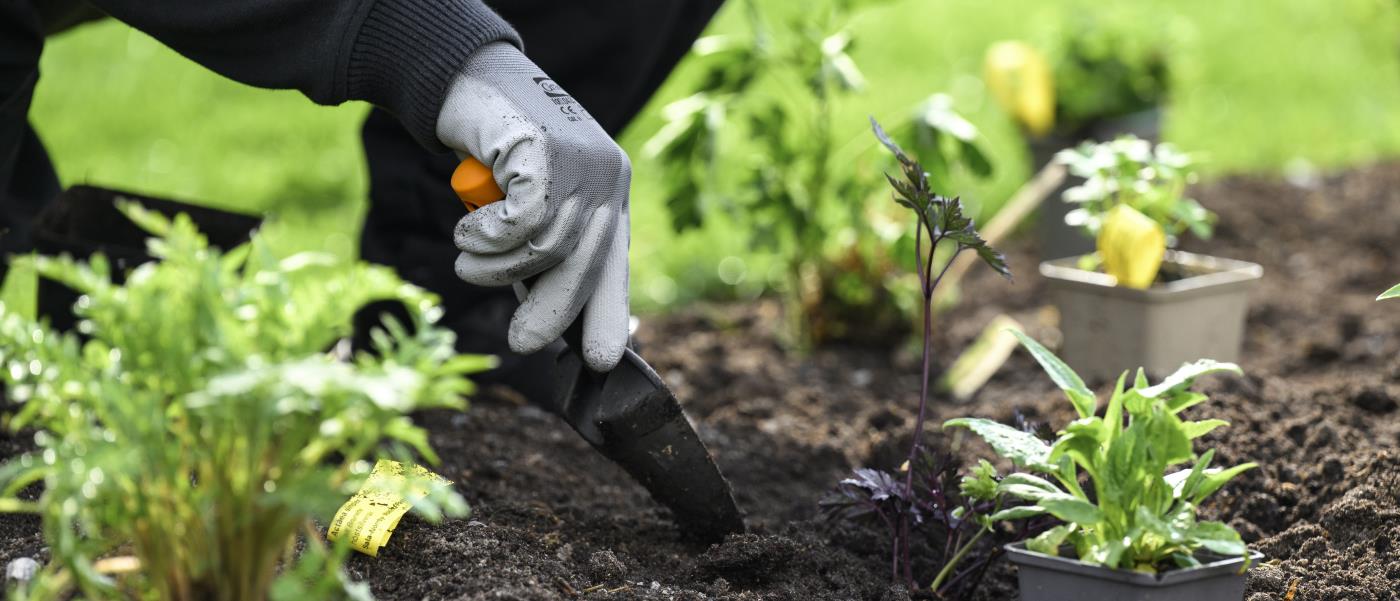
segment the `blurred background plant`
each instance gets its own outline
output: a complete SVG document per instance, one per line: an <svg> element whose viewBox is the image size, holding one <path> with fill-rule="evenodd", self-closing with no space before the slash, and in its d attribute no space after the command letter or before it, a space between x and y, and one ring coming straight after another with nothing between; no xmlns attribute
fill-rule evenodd
<svg viewBox="0 0 1400 601"><path fill-rule="evenodd" d="M832 131L859 134L870 114L892 125L935 89L948 92L959 112L981 132L987 157L998 168L990 178L957 181L958 191L982 223L1026 180L1030 166L1025 136L983 85L983 57L994 42L1013 38L1042 49L1051 65L1061 64L1059 49L1077 22L1088 19L1114 41L1159 49L1134 58L1163 53L1167 96L1162 113L1162 139L1211 157L1203 177L1242 170L1287 173L1329 170L1400 155L1400 5L1390 0L1276 0L1263 11L1255 4L1196 0L1139 0L1111 3L1082 0L1010 0L1003 2L896 0L856 8L843 25L853 43L845 52L857 65L869 92L832 103ZM141 33L111 21L83 26L48 42L32 118L66 183L92 183L250 212L275 210L282 215L266 237L277 253L321 250L352 257L367 190L358 133L365 106L317 107L296 93L263 91L232 83L195 65ZM751 251L746 232L724 213L709 214L704 227L673 233L663 170L641 150L663 124L663 107L698 90L707 68L699 54L687 59L621 141L635 160L633 298L637 310L655 311L699 299L752 299L783 278L784 269L770 254ZM824 14L835 0L754 0L772 25ZM742 38L752 35L746 3L729 1L707 33ZM760 140L735 139L725 160L737 162L759 155ZM780 95L776 82L756 83L755 93ZM832 212L849 212L843 201Z"/></svg>
<svg viewBox="0 0 1400 601"><path fill-rule="evenodd" d="M1066 224L1080 228L1088 237L1096 237L1100 232L1105 214L1116 206L1126 205L1142 213L1160 225L1166 234L1168 246L1175 246L1177 237L1188 231L1199 238L1210 239L1216 216L1185 194L1187 185L1196 181L1196 160L1169 143L1155 144L1127 134L1112 141L1097 143L1089 142L1078 147L1064 150L1056 155L1056 161L1066 165L1070 174L1083 181L1065 191L1064 199L1078 207L1066 216Z"/></svg>
<svg viewBox="0 0 1400 601"><path fill-rule="evenodd" d="M0 308L0 355L8 397L16 406L6 425L16 430L33 428L37 450L10 458L0 470L0 511L39 513L52 558L22 596L33 599L151 598L167 600L368 599L368 588L351 582L340 568L349 538L328 546L317 531L368 475L369 461L381 456L437 462L425 433L407 417L411 411L435 408L463 409L471 384L463 375L492 366L492 358L454 353L452 332L432 326L441 311L430 294L403 282L389 270L309 251L278 258L261 235L225 254L213 249L184 214L172 220L129 203L122 210L153 235L148 251L162 261L139 266L123 279L100 254L83 264L67 258L35 258L31 268L84 294L76 307L82 336L55 333L18 311ZM374 334L374 353L327 352L346 342L356 310L377 299L399 301L408 309L412 324L388 323ZM413 509L429 519L466 514L466 503L451 487L435 489ZM105 572L114 557L135 557L120 577ZM427 484L408 478L404 489ZM43 484L36 501L29 486Z"/></svg>
<svg viewBox="0 0 1400 601"><path fill-rule="evenodd" d="M1077 148L1064 150L1056 155L1056 161L1067 166L1071 175L1084 181L1064 192L1063 200L1075 207L1065 215L1065 223L1096 239L1097 255L1081 257L1080 267L1095 270L1101 263L1105 272L1115 277L1119 284L1135 288L1148 288L1156 280L1166 249L1177 245L1179 235L1189 231L1198 238L1207 239L1212 235L1215 215L1185 195L1187 184L1195 181L1194 159L1168 143L1156 144L1127 135L1108 142L1087 142Z"/></svg>
<svg viewBox="0 0 1400 601"><path fill-rule="evenodd" d="M890 342L907 331L908 315L890 292L907 273L889 253L890 245L907 236L907 228L873 227L871 223L893 221L877 197L883 196L878 158L865 156L874 146L862 129L851 130L836 120L836 107L866 88L864 75L848 53L854 43L847 26L869 3L835 2L773 28L756 2L746 1L750 35L708 36L697 41L693 54L704 70L694 93L663 107L664 124L642 149L645 156L654 160L665 185L664 195L676 232L704 226L713 214L725 214L744 231L750 250L774 256L782 273L770 283L784 299L787 338L797 349L823 342ZM992 170L974 125L953 110L951 96L936 93L891 129L925 160L938 192L952 194L951 179L963 169L978 177L988 177Z"/></svg>

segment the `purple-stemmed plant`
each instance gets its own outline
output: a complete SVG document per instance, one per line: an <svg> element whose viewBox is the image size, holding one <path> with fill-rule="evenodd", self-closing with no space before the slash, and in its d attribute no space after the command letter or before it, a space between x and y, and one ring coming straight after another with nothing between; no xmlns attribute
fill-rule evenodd
<svg viewBox="0 0 1400 601"><path fill-rule="evenodd" d="M1014 509L1002 508L1002 496L997 493L997 477L991 465L983 462L964 475L955 457L930 453L922 440L928 404L932 349L933 295L955 258L965 251L972 251L998 274L1011 278L1004 257L979 235L971 218L964 215L960 199L941 196L933 190L928 172L887 135L880 124L871 118L874 134L894 155L900 165L902 178L886 174L895 201L916 214L915 254L923 306L921 377L919 406L907 461L900 476L869 468L856 469L854 477L845 480L821 503L831 517L854 518L869 515L877 516L891 534L891 568L893 580L917 589L912 570L911 545L913 530L926 521L941 524L944 534L944 563L930 588L938 594L970 590L994 558L992 553L959 567L981 538L994 530L994 522L1016 518ZM950 247L951 253L940 268L934 259L940 246Z"/></svg>
<svg viewBox="0 0 1400 601"><path fill-rule="evenodd" d="M907 155L884 131L877 121L871 117L872 128L879 141L894 154L901 167L903 179L886 174L886 178L895 191L894 200L916 214L916 265L922 297L922 346L920 400L908 461L905 489L913 489L914 465L922 446L924 425L929 393L933 309L932 302L934 292L956 257L965 251L972 250L990 267L1009 279L1011 273L1002 254L994 249L979 235L971 218L964 216L960 197L947 198L937 194L932 189L927 172L918 162ZM906 580L913 582L909 557L909 538L910 518L906 513L900 525L903 547L900 551ZM952 253L935 276L935 257L938 247L946 241L953 245Z"/></svg>

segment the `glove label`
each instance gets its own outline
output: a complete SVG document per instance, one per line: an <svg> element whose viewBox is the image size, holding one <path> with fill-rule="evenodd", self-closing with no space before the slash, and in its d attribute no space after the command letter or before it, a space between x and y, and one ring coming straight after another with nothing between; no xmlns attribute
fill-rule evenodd
<svg viewBox="0 0 1400 601"><path fill-rule="evenodd" d="M551 79L547 77L536 77L532 79L549 99L556 105L567 120L577 122L593 120L591 116L576 100Z"/></svg>

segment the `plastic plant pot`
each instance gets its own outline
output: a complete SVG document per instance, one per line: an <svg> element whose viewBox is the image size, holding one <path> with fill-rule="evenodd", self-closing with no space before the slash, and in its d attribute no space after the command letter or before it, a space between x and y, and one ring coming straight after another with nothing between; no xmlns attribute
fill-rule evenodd
<svg viewBox="0 0 1400 601"><path fill-rule="evenodd" d="M1039 272L1047 278L1051 296L1060 313L1064 360L1085 379L1098 383L1115 378L1125 369L1143 366L1151 375L1162 376L1176 370L1182 363L1208 358L1220 361L1237 361L1244 333L1248 292L1262 276L1262 268L1257 264L1169 250L1163 268L1183 277L1142 290L1116 286L1112 276L1077 268L1078 257L1042 262Z"/></svg>
<svg viewBox="0 0 1400 601"><path fill-rule="evenodd" d="M54 256L68 254L81 260L97 252L103 253L112 264L115 278L134 267L153 260L146 250L146 240L151 236L133 223L116 208L116 200L121 199L136 201L144 207L171 217L184 212L192 219L214 247L228 249L248 241L252 232L262 221L256 217L91 186L75 186L66 190L48 203L36 218L33 231L35 250L42 255ZM76 292L56 282L40 277L37 290L38 311L58 330L71 330L75 320L72 309L79 296Z"/></svg>
<svg viewBox="0 0 1400 601"><path fill-rule="evenodd" d="M1107 568L1064 557L1052 556L1026 550L1022 543L1006 546L1009 561L1018 566L1020 601L1242 601L1246 588L1245 559L1238 557L1203 560L1202 566L1151 574ZM1262 558L1262 554L1251 552L1251 564Z"/></svg>

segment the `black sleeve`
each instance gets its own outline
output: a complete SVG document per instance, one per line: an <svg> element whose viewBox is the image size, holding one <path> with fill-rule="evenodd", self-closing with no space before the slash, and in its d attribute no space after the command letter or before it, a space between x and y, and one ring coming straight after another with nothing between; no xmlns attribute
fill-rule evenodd
<svg viewBox="0 0 1400 601"><path fill-rule="evenodd" d="M448 85L473 50L486 43L503 40L521 46L515 30L479 0L92 0L112 16L147 33L191 59L234 80L261 87L299 90L319 104L336 104L349 100L365 100L396 115L425 148L445 150L435 135L436 122Z"/></svg>

